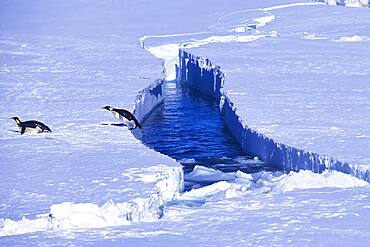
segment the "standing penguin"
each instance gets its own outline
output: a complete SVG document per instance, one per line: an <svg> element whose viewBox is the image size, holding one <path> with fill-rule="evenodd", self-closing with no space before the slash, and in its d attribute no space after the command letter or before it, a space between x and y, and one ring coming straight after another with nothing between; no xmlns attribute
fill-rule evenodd
<svg viewBox="0 0 370 247"><path fill-rule="evenodd" d="M123 109L114 108L110 106L104 106L106 107L102 107L102 109L105 109L112 113L115 117L123 121L124 122L128 125L130 129L138 128L142 129L142 127L139 122L132 113L127 110ZM133 127L130 127L131 126Z"/></svg>
<svg viewBox="0 0 370 247"><path fill-rule="evenodd" d="M32 120L23 122L22 123L18 117L13 117L10 119L13 119L16 123L19 128L21 128L21 134L28 133L35 133L48 132L52 132L50 128L44 124L38 121Z"/></svg>

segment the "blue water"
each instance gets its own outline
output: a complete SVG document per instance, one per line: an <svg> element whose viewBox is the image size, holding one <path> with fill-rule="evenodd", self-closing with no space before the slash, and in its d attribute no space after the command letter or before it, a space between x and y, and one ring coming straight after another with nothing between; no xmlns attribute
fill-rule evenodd
<svg viewBox="0 0 370 247"><path fill-rule="evenodd" d="M195 165L205 166L225 172L234 172L238 170L248 173L254 173L263 170L274 170L274 168L250 157L244 154L239 145L233 138L222 121L221 115L218 109L218 105L210 99L186 87L175 82L167 82L165 85L165 101L142 123L143 127L140 138L144 144L159 152L167 155L177 160L183 165L185 174L192 171Z"/></svg>
<svg viewBox="0 0 370 247"><path fill-rule="evenodd" d="M181 87L173 82L167 82L165 89L165 102L156 109L143 123L142 139L145 144L158 151L166 154L178 160L191 159L196 159L219 158L226 157L231 158L244 155L239 146L229 134L222 121L217 105L184 87Z"/></svg>

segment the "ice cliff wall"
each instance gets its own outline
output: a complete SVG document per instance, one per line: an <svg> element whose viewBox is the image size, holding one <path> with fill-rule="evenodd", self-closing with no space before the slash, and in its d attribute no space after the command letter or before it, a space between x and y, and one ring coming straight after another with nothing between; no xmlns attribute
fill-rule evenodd
<svg viewBox="0 0 370 247"><path fill-rule="evenodd" d="M140 122L142 122L157 106L163 102L164 98L163 87L164 79L157 79L156 81L146 88L138 92L138 93L134 107L134 111L133 112L139 121Z"/></svg>
<svg viewBox="0 0 370 247"><path fill-rule="evenodd" d="M248 127L237 114L236 108L227 96L222 89L225 79L224 74L219 67L212 64L208 59L196 56L184 50L179 50L179 65L177 69L177 80L187 84L188 86L205 94L213 98L219 105L222 116L226 125L245 153L255 156L267 163L274 165L280 169L287 171L310 170L314 172L319 173L327 169L340 171L370 182L370 174L367 168L362 168L358 166L339 161L334 158L311 152L277 142L270 138L259 133Z"/></svg>

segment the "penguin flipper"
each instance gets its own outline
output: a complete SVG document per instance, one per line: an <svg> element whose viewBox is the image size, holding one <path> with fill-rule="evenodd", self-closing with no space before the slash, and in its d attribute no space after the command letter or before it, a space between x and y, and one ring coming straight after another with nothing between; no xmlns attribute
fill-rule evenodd
<svg viewBox="0 0 370 247"><path fill-rule="evenodd" d="M22 136L25 132L26 128L24 127L22 127L21 130L20 134L21 133Z"/></svg>
<svg viewBox="0 0 370 247"><path fill-rule="evenodd" d="M142 127L138 120L136 118L132 113L130 117L131 119L130 120L134 121L135 124L135 128L139 128L142 129Z"/></svg>
<svg viewBox="0 0 370 247"><path fill-rule="evenodd" d="M136 127L137 127L141 129L142 129L142 127L138 121L137 120L135 121Z"/></svg>

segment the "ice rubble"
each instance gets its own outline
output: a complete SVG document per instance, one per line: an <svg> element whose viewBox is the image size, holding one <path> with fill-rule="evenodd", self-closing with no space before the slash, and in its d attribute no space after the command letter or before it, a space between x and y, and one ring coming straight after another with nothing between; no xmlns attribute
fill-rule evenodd
<svg viewBox="0 0 370 247"><path fill-rule="evenodd" d="M197 181L208 181L213 180L213 184L177 195L176 200L181 201L186 201L190 200L201 201L218 200L221 198L229 198L243 196L253 193L283 193L299 189L307 189L331 187L332 188L346 188L368 186L368 183L363 180L354 177L340 172L327 170L320 174L305 170L297 172L291 172L287 174L280 172L260 172L253 174L247 174L240 171L232 173L222 173L214 169L196 166L193 171L188 175L188 179L197 179Z"/></svg>
<svg viewBox="0 0 370 247"><path fill-rule="evenodd" d="M366 37L367 36L358 35L354 35L352 36L346 36L342 37L337 40L334 40L334 42L352 42L369 41L370 39L370 38Z"/></svg>
<svg viewBox="0 0 370 247"><path fill-rule="evenodd" d="M77 203L67 202L51 205L49 213L40 215L35 219L29 219L25 217L18 221L7 219L0 219L0 236L16 235L40 231L56 230L56 231L69 229L92 228L97 228L124 225L130 224L130 222L149 221L157 220L163 216L163 208L165 204L173 199L183 189L183 170L179 167L173 167L159 166L153 168L156 175L156 190L157 192L146 198L137 198L128 202L118 202L108 201L102 206L92 203Z"/></svg>

